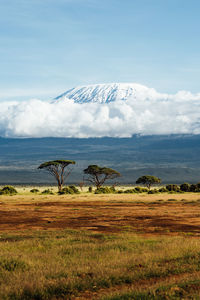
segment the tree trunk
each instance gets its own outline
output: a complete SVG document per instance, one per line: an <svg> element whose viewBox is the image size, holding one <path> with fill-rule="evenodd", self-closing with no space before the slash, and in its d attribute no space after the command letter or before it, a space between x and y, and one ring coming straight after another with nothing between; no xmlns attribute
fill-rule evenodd
<svg viewBox="0 0 200 300"><path fill-rule="evenodd" d="M96 189L99 189L101 186L101 184L96 184Z"/></svg>
<svg viewBox="0 0 200 300"><path fill-rule="evenodd" d="M57 180L58 184L58 191L61 192L62 190L62 185L59 179Z"/></svg>

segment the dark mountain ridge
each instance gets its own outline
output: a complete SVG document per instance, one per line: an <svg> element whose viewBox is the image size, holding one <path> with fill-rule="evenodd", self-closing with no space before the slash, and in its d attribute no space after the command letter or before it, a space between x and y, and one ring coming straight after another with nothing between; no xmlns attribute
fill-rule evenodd
<svg viewBox="0 0 200 300"><path fill-rule="evenodd" d="M0 138L0 184L47 184L54 183L53 179L42 171L36 169L42 162L55 159L71 159L77 162L70 178L70 182L77 183L81 181L83 176L82 170L90 164L106 165L115 169L121 172L123 176L120 181L123 184L133 184L139 175L151 174L162 178L164 183L196 182L200 181L200 135L174 135L164 136L155 135L151 136L134 136L131 138L90 138L86 139L74 138L36 138L20 139Z"/></svg>

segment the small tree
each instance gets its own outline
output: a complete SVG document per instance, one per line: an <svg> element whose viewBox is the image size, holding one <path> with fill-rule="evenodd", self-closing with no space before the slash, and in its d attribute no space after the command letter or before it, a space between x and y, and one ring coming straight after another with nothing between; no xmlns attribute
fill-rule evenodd
<svg viewBox="0 0 200 300"><path fill-rule="evenodd" d="M191 184L190 186L190 190L188 191L193 192L197 192L198 190L198 188L196 184Z"/></svg>
<svg viewBox="0 0 200 300"><path fill-rule="evenodd" d="M50 161L42 163L38 168L39 169L44 169L49 172L52 176L54 176L57 182L59 192L61 192L64 181L70 174L72 170L72 169L65 170L71 164L75 164L75 161L69 160L53 160L55 161Z"/></svg>
<svg viewBox="0 0 200 300"><path fill-rule="evenodd" d="M86 174L88 175L86 179L89 182L95 185L98 190L102 185L103 185L106 180L109 180L114 179L121 176L121 174L115 170L112 169L107 167L100 167L97 165L89 165L87 169L84 170L84 174Z"/></svg>
<svg viewBox="0 0 200 300"><path fill-rule="evenodd" d="M166 184L166 189L171 192L179 192L180 191L180 187L176 184L168 184L167 186Z"/></svg>
<svg viewBox="0 0 200 300"><path fill-rule="evenodd" d="M198 193L200 190L200 183L199 181L196 185Z"/></svg>
<svg viewBox="0 0 200 300"><path fill-rule="evenodd" d="M161 183L161 179L160 179L157 177L149 175L146 175L139 177L136 182L136 184L141 184L145 185L150 191L150 189L152 185Z"/></svg>
<svg viewBox="0 0 200 300"><path fill-rule="evenodd" d="M190 190L190 184L188 183L184 183L180 185L180 190L185 192L189 192Z"/></svg>

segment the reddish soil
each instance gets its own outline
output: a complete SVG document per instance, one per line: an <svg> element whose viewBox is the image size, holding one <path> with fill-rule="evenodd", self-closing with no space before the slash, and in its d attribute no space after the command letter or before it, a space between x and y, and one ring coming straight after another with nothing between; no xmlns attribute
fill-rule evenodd
<svg viewBox="0 0 200 300"><path fill-rule="evenodd" d="M183 232L195 235L200 235L200 195L194 195L193 199L191 195L187 195L160 195L155 197L146 196L142 198L138 196L122 195L117 195L101 196L103 195L78 196L74 197L70 196L50 196L46 197L42 196L36 196L33 198L27 196L1 197L0 208L0 231L7 231L31 229L82 229L100 232L108 232L131 231L139 233L152 234L174 234Z"/></svg>

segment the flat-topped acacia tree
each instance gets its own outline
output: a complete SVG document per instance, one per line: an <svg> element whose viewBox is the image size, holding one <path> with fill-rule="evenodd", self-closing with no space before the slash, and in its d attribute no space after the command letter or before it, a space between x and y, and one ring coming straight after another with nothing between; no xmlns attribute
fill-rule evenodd
<svg viewBox="0 0 200 300"><path fill-rule="evenodd" d="M136 182L136 184L141 184L145 185L150 191L151 186L157 184L161 183L161 179L155 176L149 175L145 175L140 177L139 177Z"/></svg>
<svg viewBox="0 0 200 300"><path fill-rule="evenodd" d="M64 184L64 180L69 176L72 170L66 168L71 164L75 165L75 161L69 160L53 160L55 161L50 161L42 163L38 168L39 169L43 169L47 171L53 176L54 176L57 182L58 186L58 190L60 193Z"/></svg>
<svg viewBox="0 0 200 300"><path fill-rule="evenodd" d="M84 169L84 174L86 174L88 175L86 179L89 182L95 185L98 190L102 185L103 185L106 180L109 180L114 179L121 176L121 174L115 170L112 169L107 167L101 167L97 165L89 165L87 169Z"/></svg>

